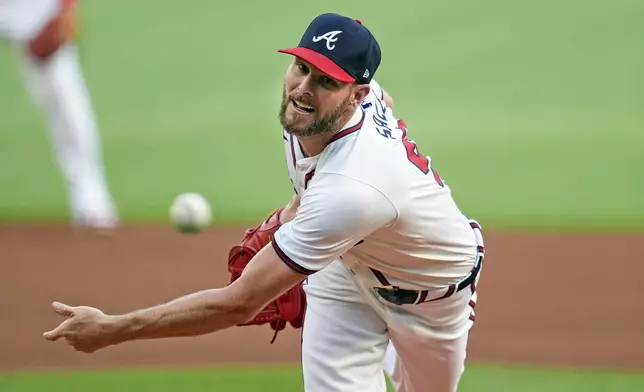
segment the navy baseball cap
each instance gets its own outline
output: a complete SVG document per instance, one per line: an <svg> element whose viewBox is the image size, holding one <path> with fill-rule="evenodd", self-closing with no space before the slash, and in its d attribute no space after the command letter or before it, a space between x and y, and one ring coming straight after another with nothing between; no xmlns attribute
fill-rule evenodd
<svg viewBox="0 0 644 392"><path fill-rule="evenodd" d="M278 52L294 55L313 65L332 78L346 82L355 82L359 84L368 84L373 77L381 61L381 53L379 45L375 38L367 28L359 20L332 13L326 13L316 17L310 24L301 38L299 45L295 48L281 49Z"/></svg>

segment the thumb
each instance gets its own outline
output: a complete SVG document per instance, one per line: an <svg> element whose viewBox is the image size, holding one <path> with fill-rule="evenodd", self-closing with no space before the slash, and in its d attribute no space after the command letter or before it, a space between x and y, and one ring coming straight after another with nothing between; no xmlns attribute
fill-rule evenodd
<svg viewBox="0 0 644 392"><path fill-rule="evenodd" d="M43 333L43 337L48 340L53 341L55 341L64 336L65 336L65 331L67 324L70 320L65 320L65 321L58 326L58 327L53 330Z"/></svg>
<svg viewBox="0 0 644 392"><path fill-rule="evenodd" d="M74 316L74 312L73 308L65 304L58 302L54 302L53 301L52 306L55 312L61 316L70 317Z"/></svg>

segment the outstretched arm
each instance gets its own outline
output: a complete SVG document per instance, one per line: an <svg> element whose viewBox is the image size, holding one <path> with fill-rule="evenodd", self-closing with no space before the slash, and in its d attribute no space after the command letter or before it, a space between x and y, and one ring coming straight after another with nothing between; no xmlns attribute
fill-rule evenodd
<svg viewBox="0 0 644 392"><path fill-rule="evenodd" d="M241 277L229 286L219 289L206 290L185 296L165 304L116 317L113 325L122 341L140 339L190 336L207 334L243 323L251 319L270 302L306 277L295 272L283 263L270 245L260 251L248 265Z"/></svg>
<svg viewBox="0 0 644 392"><path fill-rule="evenodd" d="M276 233L270 246L265 246L250 261L239 278L224 288L200 291L161 305L117 316L106 316L98 309L86 307L72 307L54 302L56 312L68 318L55 329L44 334L45 338L53 341L64 337L77 351L92 352L108 346L132 340L200 335L210 333L249 321L268 304L309 275L318 271L340 256L373 231L395 220L397 213L390 201L378 191L360 182L338 175L321 175L301 200L295 197L289 205L294 206L301 204L295 217L292 221L283 225ZM328 189L334 189L334 197L328 197ZM329 211L333 211L335 216L329 217Z"/></svg>
<svg viewBox="0 0 644 392"><path fill-rule="evenodd" d="M61 315L67 317L57 328L44 334L45 338L52 341L64 338L79 351L90 352L112 345L132 340L203 335L243 323L251 319L270 302L300 282L306 276L295 272L281 261L273 247L267 245L251 260L241 277L225 288L199 291L176 299L167 303L121 315L106 315L97 309L83 306L73 307L59 303L53 303L54 310Z"/></svg>

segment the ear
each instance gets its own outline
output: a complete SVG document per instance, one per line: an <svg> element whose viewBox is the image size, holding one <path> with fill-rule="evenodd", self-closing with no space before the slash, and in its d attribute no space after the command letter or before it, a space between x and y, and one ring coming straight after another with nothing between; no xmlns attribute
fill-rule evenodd
<svg viewBox="0 0 644 392"><path fill-rule="evenodd" d="M360 105L365 98L367 97L370 92L370 88L369 84L363 84L361 85L357 85L354 91L354 98L356 102L354 102L358 105Z"/></svg>

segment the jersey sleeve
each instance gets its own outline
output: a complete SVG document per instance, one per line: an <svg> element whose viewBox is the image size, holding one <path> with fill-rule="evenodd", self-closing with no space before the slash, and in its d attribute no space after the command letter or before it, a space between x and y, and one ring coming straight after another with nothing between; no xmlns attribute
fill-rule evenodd
<svg viewBox="0 0 644 392"><path fill-rule="evenodd" d="M390 200L378 190L367 184L339 174L323 174L313 182L302 198L301 203L294 220L283 225L275 234L272 245L281 260L296 272L307 275L317 272L341 256L371 233L394 222L397 217L397 212Z"/></svg>

